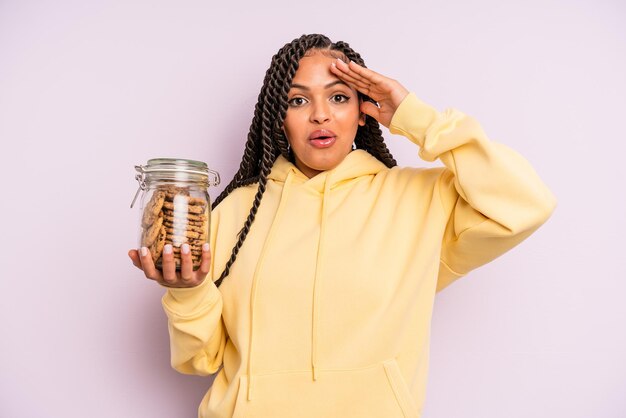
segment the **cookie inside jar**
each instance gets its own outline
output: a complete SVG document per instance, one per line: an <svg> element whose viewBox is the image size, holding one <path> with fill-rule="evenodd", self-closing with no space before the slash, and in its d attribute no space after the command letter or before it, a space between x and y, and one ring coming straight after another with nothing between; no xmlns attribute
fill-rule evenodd
<svg viewBox="0 0 626 418"><path fill-rule="evenodd" d="M176 269L180 271L181 261L181 248L184 243L189 245L194 269L198 268L201 262L202 246L208 240L210 203L207 198L191 191L189 187L173 185L158 185L153 189L148 201L144 206L141 224L142 229L141 238L141 245L148 248L157 268L162 268L162 257L163 249L166 244L171 244L173 248L173 253Z"/></svg>

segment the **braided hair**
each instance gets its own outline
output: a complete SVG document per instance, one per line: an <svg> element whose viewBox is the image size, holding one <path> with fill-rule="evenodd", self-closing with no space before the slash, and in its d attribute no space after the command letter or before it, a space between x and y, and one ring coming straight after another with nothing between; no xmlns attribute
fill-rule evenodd
<svg viewBox="0 0 626 418"><path fill-rule="evenodd" d="M258 188L251 209L223 271L215 283L218 287L225 277L229 275L230 270L255 218L266 188L268 177L274 163L280 154L290 160L288 141L283 132L283 124L288 108L287 98L293 78L299 66L300 59L316 50L346 61L351 60L364 67L363 58L345 42L332 43L328 37L318 34L302 35L302 36L283 46L272 58L270 66L266 73L261 90L258 97L243 156L238 170L231 181L213 203L213 209L235 189L258 182ZM398 165L385 144L379 124L374 118L366 115L365 126L359 126L354 141L356 148L365 150L390 168ZM375 102L368 96L358 93L360 99Z"/></svg>

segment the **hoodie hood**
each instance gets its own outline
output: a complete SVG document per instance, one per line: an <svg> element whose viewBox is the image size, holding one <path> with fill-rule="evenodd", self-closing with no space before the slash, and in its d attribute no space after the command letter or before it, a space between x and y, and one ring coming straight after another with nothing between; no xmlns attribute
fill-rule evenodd
<svg viewBox="0 0 626 418"><path fill-rule="evenodd" d="M284 183L288 177L289 173L293 173L293 184L304 184L320 193L324 192L325 187L331 190L335 187L340 185L346 182L365 175L374 175L387 168L386 166L366 151L358 149L349 153L339 165L333 169L321 173L310 179L295 166L281 155L277 158L268 178L280 183ZM328 179L331 184L326 184Z"/></svg>

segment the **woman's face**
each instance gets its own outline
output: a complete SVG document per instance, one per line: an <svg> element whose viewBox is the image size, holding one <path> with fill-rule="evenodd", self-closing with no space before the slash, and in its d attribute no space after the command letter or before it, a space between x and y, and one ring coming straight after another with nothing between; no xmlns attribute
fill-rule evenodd
<svg viewBox="0 0 626 418"><path fill-rule="evenodd" d="M323 171L335 168L346 156L350 151L359 125L365 125L365 116L360 114L359 108L360 104L357 92L330 72L330 67L335 58L315 51L300 60L299 67L293 79L291 88L288 94L289 105L284 122L284 131L294 153L296 166L309 178Z"/></svg>

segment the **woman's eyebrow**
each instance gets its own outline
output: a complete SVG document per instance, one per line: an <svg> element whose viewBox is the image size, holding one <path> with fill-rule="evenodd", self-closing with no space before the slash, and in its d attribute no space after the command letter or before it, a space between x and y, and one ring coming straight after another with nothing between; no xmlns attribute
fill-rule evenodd
<svg viewBox="0 0 626 418"><path fill-rule="evenodd" d="M324 86L324 89L328 89L338 84L342 84L346 86L348 86L346 83L340 80L336 80ZM299 84L295 83L291 85L292 88L296 88L307 91L310 91L310 88L306 86Z"/></svg>

